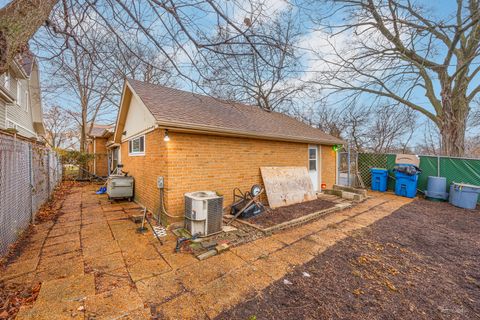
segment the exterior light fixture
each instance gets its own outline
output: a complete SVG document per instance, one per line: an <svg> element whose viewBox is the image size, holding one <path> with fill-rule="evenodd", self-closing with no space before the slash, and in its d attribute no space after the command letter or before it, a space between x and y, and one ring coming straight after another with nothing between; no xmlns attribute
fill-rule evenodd
<svg viewBox="0 0 480 320"><path fill-rule="evenodd" d="M332 150L336 152L340 149L341 145L333 145L332 148Z"/></svg>
<svg viewBox="0 0 480 320"><path fill-rule="evenodd" d="M168 131L166 128L164 135L164 141L166 142L170 141L170 137L169 136Z"/></svg>

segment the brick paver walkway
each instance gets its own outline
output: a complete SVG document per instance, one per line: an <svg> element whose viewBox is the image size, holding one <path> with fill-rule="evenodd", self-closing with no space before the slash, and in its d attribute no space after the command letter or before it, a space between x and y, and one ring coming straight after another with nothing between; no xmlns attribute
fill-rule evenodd
<svg viewBox="0 0 480 320"><path fill-rule="evenodd" d="M22 307L16 319L149 319L153 316L163 319L211 319L225 309L237 304L248 295L261 290L284 275L297 265L305 263L354 231L370 224L388 215L411 200L387 194L375 194L372 198L349 209L334 213L317 220L232 249L202 262L187 253L174 253L175 237L169 234L163 247L154 239L152 233L136 234L137 225L127 219L129 211L138 206L133 203L110 204L104 196L95 196L94 191L98 186L75 187L62 205L60 218L55 222L46 222L35 227L35 232L16 260L0 273L0 279L23 283L42 282L39 295L33 306Z"/></svg>

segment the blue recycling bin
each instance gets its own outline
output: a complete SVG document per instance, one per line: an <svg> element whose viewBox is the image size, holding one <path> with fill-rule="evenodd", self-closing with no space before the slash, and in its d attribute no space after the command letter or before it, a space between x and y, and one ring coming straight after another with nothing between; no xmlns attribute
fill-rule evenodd
<svg viewBox="0 0 480 320"><path fill-rule="evenodd" d="M388 173L388 169L378 168L372 168L370 169L371 175L371 188L374 192L375 191L385 192L387 189Z"/></svg>
<svg viewBox="0 0 480 320"><path fill-rule="evenodd" d="M414 198L416 196L417 190L419 171L417 171L413 165L397 165L395 169L395 180L396 178L395 187L395 194L401 196L410 198ZM405 168L407 167L413 167L411 168Z"/></svg>

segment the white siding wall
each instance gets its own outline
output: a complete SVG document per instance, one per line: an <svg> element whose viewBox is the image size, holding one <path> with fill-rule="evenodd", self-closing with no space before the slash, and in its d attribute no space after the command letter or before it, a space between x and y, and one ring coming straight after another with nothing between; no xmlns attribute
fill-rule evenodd
<svg viewBox="0 0 480 320"><path fill-rule="evenodd" d="M14 95L17 100L12 104L8 104L6 109L7 127L9 123L14 123L16 128L22 136L29 137L36 137L35 130L33 126L33 121L31 104L30 99L30 95L28 96L29 100L27 105L25 93L28 89L28 81L23 79L11 79L11 88L15 91ZM19 87L17 84L17 80L21 84ZM17 92L17 88L20 88L21 92Z"/></svg>
<svg viewBox="0 0 480 320"><path fill-rule="evenodd" d="M4 102L0 100L0 129L5 129L6 109L6 106Z"/></svg>
<svg viewBox="0 0 480 320"><path fill-rule="evenodd" d="M134 95L131 100L129 108L124 127L124 131L126 131L126 135L122 137L122 141L128 140L131 137L144 132L154 127L155 125L155 119L148 109L144 106L143 102Z"/></svg>

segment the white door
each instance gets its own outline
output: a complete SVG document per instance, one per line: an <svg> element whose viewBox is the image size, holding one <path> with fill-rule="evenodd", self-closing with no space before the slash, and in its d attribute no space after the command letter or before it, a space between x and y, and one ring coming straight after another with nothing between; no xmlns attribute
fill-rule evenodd
<svg viewBox="0 0 480 320"><path fill-rule="evenodd" d="M318 149L316 145L310 145L308 148L308 157L309 161L308 162L309 166L308 168L310 177L312 181L314 191L318 191L319 190L318 183L319 179L318 178Z"/></svg>

